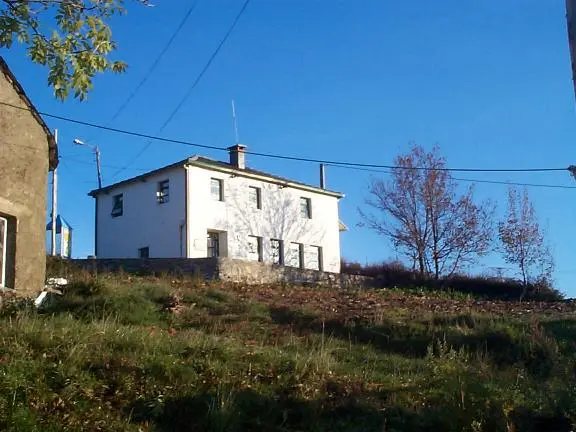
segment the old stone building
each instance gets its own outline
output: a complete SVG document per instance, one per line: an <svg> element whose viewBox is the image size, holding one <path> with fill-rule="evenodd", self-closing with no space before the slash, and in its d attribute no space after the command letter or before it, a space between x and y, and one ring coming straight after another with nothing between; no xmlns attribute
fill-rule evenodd
<svg viewBox="0 0 576 432"><path fill-rule="evenodd" d="M51 132L38 113L2 57L0 57L0 253L0 288L12 288L24 292L35 292L43 287L45 276L45 238L46 200L48 172L56 168L58 161L56 142Z"/></svg>

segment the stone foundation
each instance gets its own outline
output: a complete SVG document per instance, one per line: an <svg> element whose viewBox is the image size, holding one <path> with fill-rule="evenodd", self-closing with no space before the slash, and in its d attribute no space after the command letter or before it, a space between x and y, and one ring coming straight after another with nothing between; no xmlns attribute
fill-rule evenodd
<svg viewBox="0 0 576 432"><path fill-rule="evenodd" d="M197 259L175 258L154 258L152 259L83 259L71 260L75 265L92 272L105 271L112 272L120 270L138 274L165 273L181 275L194 275L207 279L215 279L238 283L244 283L253 285L281 283L310 284L343 287L374 287L374 279L360 275L341 274L294 268L251 261L238 260L227 258L201 258Z"/></svg>

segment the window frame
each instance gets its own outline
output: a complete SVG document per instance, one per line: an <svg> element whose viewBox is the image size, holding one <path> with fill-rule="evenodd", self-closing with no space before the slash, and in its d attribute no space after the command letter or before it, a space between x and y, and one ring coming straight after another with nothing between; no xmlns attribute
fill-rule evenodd
<svg viewBox="0 0 576 432"><path fill-rule="evenodd" d="M270 239L271 249L271 254L272 264L279 265L283 265L285 264L284 255L284 241L280 239L276 239L272 238L274 239ZM275 244L279 245L278 246L277 251L278 249L278 259L276 262L275 257Z"/></svg>
<svg viewBox="0 0 576 432"><path fill-rule="evenodd" d="M6 288L7 270L7 249L8 235L7 237L8 230L8 226L9 222L7 218L0 216L0 224L3 224L4 229L0 233L0 241L2 248L1 252L0 273L0 287Z"/></svg>
<svg viewBox="0 0 576 432"><path fill-rule="evenodd" d="M312 219L312 202L311 198L307 197L300 197L300 217L304 219ZM303 204L305 204L305 207L303 207Z"/></svg>
<svg viewBox="0 0 576 432"><path fill-rule="evenodd" d="M141 259L149 259L150 257L150 253L149 246L145 246L138 249L138 258ZM146 253L144 257L143 255L144 250Z"/></svg>
<svg viewBox="0 0 576 432"><path fill-rule="evenodd" d="M207 258L216 258L220 257L220 233L215 231L208 231L207 234ZM215 251L215 254L210 254L211 249ZM212 241L215 246L211 246L210 241Z"/></svg>
<svg viewBox="0 0 576 432"><path fill-rule="evenodd" d="M112 196L112 209L110 215L114 218L118 217L123 216L123 193L121 193ZM119 198L120 205L119 207L119 211L117 210L117 206L116 206L118 199Z"/></svg>
<svg viewBox="0 0 576 432"><path fill-rule="evenodd" d="M210 183L210 192L212 200L220 202L224 202L224 183L223 179L212 177L211 176ZM219 190L218 197L217 199L212 189L212 186L217 182Z"/></svg>
<svg viewBox="0 0 576 432"><path fill-rule="evenodd" d="M298 247L297 261L297 265L291 265L289 266L295 268L304 269L305 268L304 245L303 243L293 242L291 242L290 245L297 245ZM290 249L291 259L294 258L292 257L294 250L291 246Z"/></svg>
<svg viewBox="0 0 576 432"><path fill-rule="evenodd" d="M315 251L314 255L315 255L316 260L317 264L317 268L305 267L308 269L318 271L324 271L323 260L323 250L322 246L313 245L309 245L307 246L309 250L314 249Z"/></svg>
<svg viewBox="0 0 576 432"><path fill-rule="evenodd" d="M260 187L254 186L249 186L249 201L252 208L256 208L257 210L261 210L262 208L262 190ZM253 199L252 193L255 192L256 194L256 202L254 203L252 197Z"/></svg>
<svg viewBox="0 0 576 432"><path fill-rule="evenodd" d="M169 202L170 192L170 179L166 179L161 181L157 182L157 190L156 195L157 203L160 204L164 204Z"/></svg>
<svg viewBox="0 0 576 432"><path fill-rule="evenodd" d="M258 259L254 260L258 262L263 262L263 238L259 236L253 235L249 235L248 238L251 239L255 239L256 241L256 251L254 252L251 250L247 251L251 254L256 254ZM251 244L250 242L249 245Z"/></svg>

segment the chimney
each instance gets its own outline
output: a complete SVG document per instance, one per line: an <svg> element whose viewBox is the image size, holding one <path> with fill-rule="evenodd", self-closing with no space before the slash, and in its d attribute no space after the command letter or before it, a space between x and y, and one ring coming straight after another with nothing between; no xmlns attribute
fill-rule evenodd
<svg viewBox="0 0 576 432"><path fill-rule="evenodd" d="M320 164L320 187L321 189L325 189L325 166L324 164Z"/></svg>
<svg viewBox="0 0 576 432"><path fill-rule="evenodd" d="M241 169L245 169L246 165L245 164L245 150L247 149L246 145L238 144L233 146L232 146L227 149L230 155L230 165L236 168Z"/></svg>

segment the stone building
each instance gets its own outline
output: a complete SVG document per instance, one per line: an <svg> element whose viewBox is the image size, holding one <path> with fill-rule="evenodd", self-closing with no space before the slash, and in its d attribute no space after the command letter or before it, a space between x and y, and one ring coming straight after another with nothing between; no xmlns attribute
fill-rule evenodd
<svg viewBox="0 0 576 432"><path fill-rule="evenodd" d="M0 288L11 288L21 291L34 292L43 288L45 276L45 238L46 200L48 172L56 168L58 162L57 147L54 137L2 57L0 57L0 244Z"/></svg>

